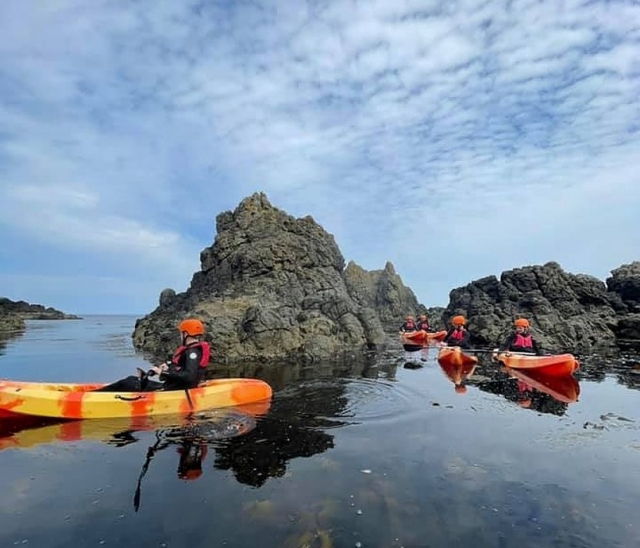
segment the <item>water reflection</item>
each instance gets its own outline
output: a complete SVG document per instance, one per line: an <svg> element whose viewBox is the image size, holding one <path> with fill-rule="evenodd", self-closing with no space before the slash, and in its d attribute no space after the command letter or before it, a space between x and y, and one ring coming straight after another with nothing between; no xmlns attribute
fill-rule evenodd
<svg viewBox="0 0 640 548"><path fill-rule="evenodd" d="M500 394L508 400L516 403L521 407L542 413L546 413L561 416L565 414L569 404L577 402L580 391L579 382L574 376L570 375L558 377L544 375L539 372L518 370L505 367L501 367L494 372L490 379L478 382L477 387L481 390L495 394Z"/></svg>
<svg viewBox="0 0 640 548"><path fill-rule="evenodd" d="M304 381L322 378L362 378L375 379L379 378L394 379L397 367L393 362L398 353L395 348L369 353L331 362L325 361L313 364L291 363L266 364L253 362L244 362L240 364L211 364L207 372L207 378L258 378L268 383L275 392L281 390L290 385Z"/></svg>
<svg viewBox="0 0 640 548"><path fill-rule="evenodd" d="M0 356L4 355L8 343L13 340L20 338L24 334L24 330L15 330L13 331L0 331Z"/></svg>
<svg viewBox="0 0 640 548"><path fill-rule="evenodd" d="M463 394L467 392L467 383L474 373L478 363L462 363L458 364L454 363L447 363L438 361L438 365L443 373L454 385L454 389L456 393Z"/></svg>
<svg viewBox="0 0 640 548"><path fill-rule="evenodd" d="M237 480L241 483L257 487L263 486L270 477L281 477L285 474L288 462L294 458L307 457L324 452L334 447L334 437L326 431L347 424L348 399L345 393L346 382L334 381L330 382L315 382L298 386L295 391L280 394L273 402L271 414L259 422L256 428L247 435L237 439L229 440L217 447L214 466L219 469L232 471Z"/></svg>

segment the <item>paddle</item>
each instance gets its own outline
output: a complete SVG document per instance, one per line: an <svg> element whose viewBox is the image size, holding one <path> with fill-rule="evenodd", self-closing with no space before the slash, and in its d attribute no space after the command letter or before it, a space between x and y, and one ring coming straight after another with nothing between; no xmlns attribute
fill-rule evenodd
<svg viewBox="0 0 640 548"><path fill-rule="evenodd" d="M146 458L137 482L136 490L134 496L134 509L137 513L140 505L141 489L141 483L142 479L146 473L153 457L157 451L161 449L160 445L164 441L166 444L166 440L162 440L159 436L156 430L156 441L154 445L148 448Z"/></svg>

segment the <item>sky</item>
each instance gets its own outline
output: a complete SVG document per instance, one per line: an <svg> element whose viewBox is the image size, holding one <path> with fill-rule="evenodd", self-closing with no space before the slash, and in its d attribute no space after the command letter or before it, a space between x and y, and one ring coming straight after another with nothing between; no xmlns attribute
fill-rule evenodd
<svg viewBox="0 0 640 548"><path fill-rule="evenodd" d="M185 0L1 0L0 5L0 295L79 313L149 313L166 286L183 292L200 266L199 253L215 240L215 218L258 190L275 206L296 217L310 215L336 239L345 258L369 270L383 268L388 260L423 305L446 306L450 291L479 278L522 266L558 261L567 272L590 274L604 281L612 269L640 258L640 4L630 0L511 0L229 1Z"/></svg>

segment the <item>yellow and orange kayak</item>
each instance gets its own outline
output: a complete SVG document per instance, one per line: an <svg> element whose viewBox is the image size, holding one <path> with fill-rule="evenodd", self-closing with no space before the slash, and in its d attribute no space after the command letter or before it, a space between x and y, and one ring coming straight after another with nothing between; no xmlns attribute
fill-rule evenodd
<svg viewBox="0 0 640 548"><path fill-rule="evenodd" d="M510 352L499 352L494 354L495 358L505 366L512 369L525 370L536 370L548 376L561 376L570 375L579 368L579 362L571 353L563 354L543 356Z"/></svg>
<svg viewBox="0 0 640 548"><path fill-rule="evenodd" d="M431 342L438 342L445 338L447 332L445 330L434 332L428 332L423 330L419 330L419 331L404 333L401 336L404 341L415 344L427 344Z"/></svg>
<svg viewBox="0 0 640 548"><path fill-rule="evenodd" d="M267 400L272 397L272 389L266 382L257 379L235 378L207 380L196 388L185 390L146 392L94 392L101 384L32 383L15 381L0 381L0 420L20 416L46 417L64 419L94 419L192 413L198 411L255 403Z"/></svg>

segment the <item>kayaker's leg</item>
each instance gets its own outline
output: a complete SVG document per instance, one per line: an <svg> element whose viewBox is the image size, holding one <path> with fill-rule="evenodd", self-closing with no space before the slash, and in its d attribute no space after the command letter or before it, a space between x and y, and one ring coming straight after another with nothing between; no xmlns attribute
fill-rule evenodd
<svg viewBox="0 0 640 548"><path fill-rule="evenodd" d="M152 391L156 391L164 389L164 383L153 381L147 379L145 383L142 388L142 391L147 391L151 392Z"/></svg>
<svg viewBox="0 0 640 548"><path fill-rule="evenodd" d="M139 376L130 376L125 378L95 390L95 391L108 392L141 392L141 384Z"/></svg>

